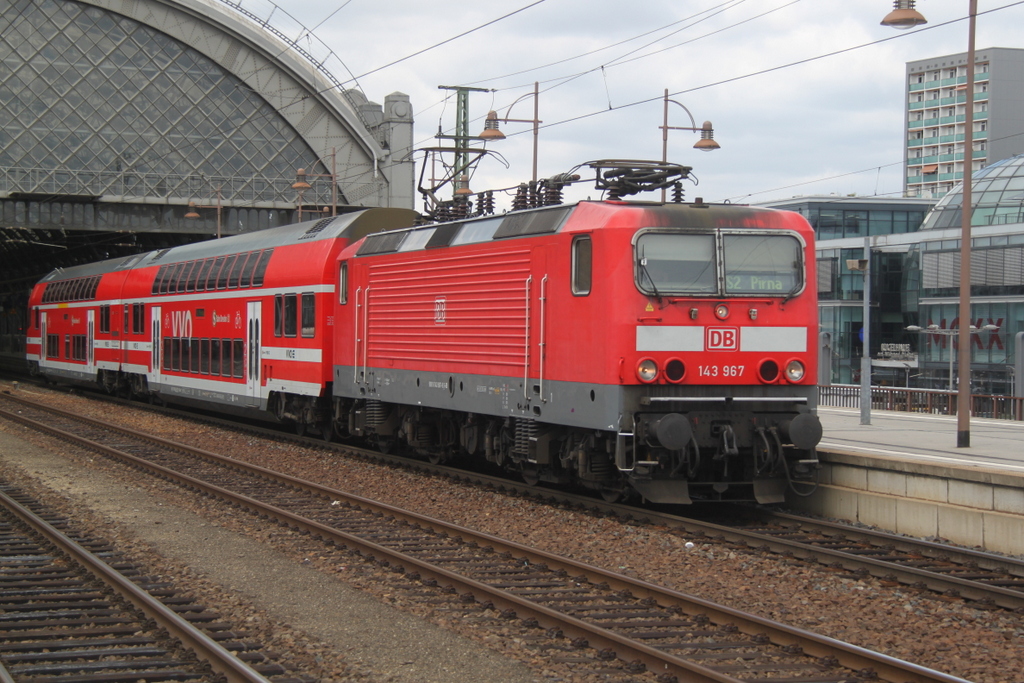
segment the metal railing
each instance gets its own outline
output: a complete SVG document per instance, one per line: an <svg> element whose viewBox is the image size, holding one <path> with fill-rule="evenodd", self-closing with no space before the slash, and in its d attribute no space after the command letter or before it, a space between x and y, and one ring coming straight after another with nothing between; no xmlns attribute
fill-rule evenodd
<svg viewBox="0 0 1024 683"><path fill-rule="evenodd" d="M872 410L883 410L950 415L957 415L957 391L894 387L872 386L871 391ZM971 416L1024 421L1024 397L985 395L971 395ZM860 408L860 385L819 385L819 406Z"/></svg>

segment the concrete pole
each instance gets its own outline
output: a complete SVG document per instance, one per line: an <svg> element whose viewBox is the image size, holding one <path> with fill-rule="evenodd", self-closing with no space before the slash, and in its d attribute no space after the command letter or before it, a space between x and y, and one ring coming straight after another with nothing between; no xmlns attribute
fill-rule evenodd
<svg viewBox="0 0 1024 683"><path fill-rule="evenodd" d="M863 271L863 324L862 328L863 348L861 363L860 421L861 425L871 425L871 367L870 344L870 316L871 294L871 256L870 237L865 237L864 244L864 256L866 260L866 265Z"/></svg>

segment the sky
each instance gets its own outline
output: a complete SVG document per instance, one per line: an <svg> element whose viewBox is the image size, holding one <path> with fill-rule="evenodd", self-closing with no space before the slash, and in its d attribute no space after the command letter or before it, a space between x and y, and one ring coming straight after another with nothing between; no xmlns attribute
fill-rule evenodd
<svg viewBox="0 0 1024 683"><path fill-rule="evenodd" d="M410 95L414 111L416 147L438 146L437 131L454 132L455 96L438 85L486 88L469 96L470 133L478 134L489 109L506 118L533 119L533 82L540 82L538 176L549 177L595 159L661 159L665 89L670 96L669 126L690 127L711 120L720 149L709 153L692 149L700 134L684 130L669 130L668 161L691 166L699 184L685 183L686 198L745 203L821 194L897 197L901 195L905 63L967 50L969 0L918 0L917 8L930 23L905 32L879 25L893 6L890 0L519 0L496 2L457 0L281 0L271 22L319 57L337 78L379 103L396 90ZM503 123L506 140L487 145L493 152L477 164L470 184L474 191L513 186L531 178L532 124ZM1024 48L1024 1L981 0L977 25L977 48L999 47ZM573 186L566 199L596 198L601 194L591 184ZM242 0L242 6L266 16L268 0Z"/></svg>

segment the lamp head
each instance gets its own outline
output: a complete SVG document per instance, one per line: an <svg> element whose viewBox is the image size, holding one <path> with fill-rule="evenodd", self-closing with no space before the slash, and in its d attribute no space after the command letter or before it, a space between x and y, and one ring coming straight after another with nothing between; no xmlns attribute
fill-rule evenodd
<svg viewBox="0 0 1024 683"><path fill-rule="evenodd" d="M496 140L502 140L506 137L503 132L499 130L499 119L495 110L490 110L485 119L485 127L479 137L485 141Z"/></svg>
<svg viewBox="0 0 1024 683"><path fill-rule="evenodd" d="M715 150L720 148L720 145L713 139L713 127L711 121L705 121L701 128L701 138L694 146L695 149L707 152Z"/></svg>
<svg viewBox="0 0 1024 683"><path fill-rule="evenodd" d="M303 167L296 170L296 181L291 186L292 189L300 191L310 190L312 186L306 181L306 171Z"/></svg>
<svg viewBox="0 0 1024 683"><path fill-rule="evenodd" d="M915 0L894 0L894 10L891 12L882 20L881 25L903 30L927 23L927 21L915 8Z"/></svg>
<svg viewBox="0 0 1024 683"><path fill-rule="evenodd" d="M194 201L189 201L188 206L188 211L185 213L184 218L190 220L195 220L200 218L200 214L196 211L196 205Z"/></svg>

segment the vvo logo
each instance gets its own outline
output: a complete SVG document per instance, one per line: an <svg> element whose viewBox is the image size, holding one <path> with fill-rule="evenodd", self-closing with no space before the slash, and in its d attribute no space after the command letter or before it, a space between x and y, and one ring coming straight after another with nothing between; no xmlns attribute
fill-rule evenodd
<svg viewBox="0 0 1024 683"><path fill-rule="evenodd" d="M706 338L705 345L707 350L732 351L738 350L738 346L739 328L733 327L710 327L706 329Z"/></svg>
<svg viewBox="0 0 1024 683"><path fill-rule="evenodd" d="M446 321L446 297L438 297L435 299L434 310L434 321L436 325L444 325Z"/></svg>

